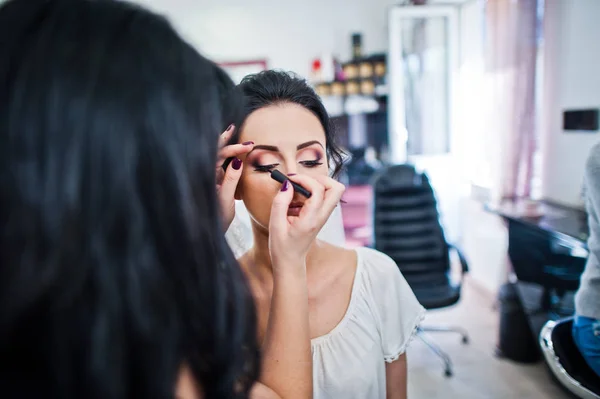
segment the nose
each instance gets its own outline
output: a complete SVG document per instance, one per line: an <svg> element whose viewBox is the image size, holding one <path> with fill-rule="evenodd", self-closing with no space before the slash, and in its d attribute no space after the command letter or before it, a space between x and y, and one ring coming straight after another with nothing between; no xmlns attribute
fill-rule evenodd
<svg viewBox="0 0 600 399"><path fill-rule="evenodd" d="M295 165L292 166L287 168L286 169L286 173L288 176L292 176L297 174L297 169Z"/></svg>

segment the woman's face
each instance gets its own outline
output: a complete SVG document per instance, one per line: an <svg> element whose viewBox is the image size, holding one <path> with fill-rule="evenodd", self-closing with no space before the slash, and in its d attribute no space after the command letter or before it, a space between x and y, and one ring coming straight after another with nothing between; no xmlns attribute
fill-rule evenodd
<svg viewBox="0 0 600 399"><path fill-rule="evenodd" d="M270 171L277 169L286 175L295 174L305 174L310 176L327 175L329 170L327 165L325 132L317 117L304 107L293 103L285 103L261 108L248 116L240 134L240 142L252 141L255 145L253 150L244 158L244 167L236 197L243 200L255 224L264 229L268 228L272 201L282 185L270 177ZM294 193L294 198L288 212L289 216L296 217L306 197Z"/></svg>

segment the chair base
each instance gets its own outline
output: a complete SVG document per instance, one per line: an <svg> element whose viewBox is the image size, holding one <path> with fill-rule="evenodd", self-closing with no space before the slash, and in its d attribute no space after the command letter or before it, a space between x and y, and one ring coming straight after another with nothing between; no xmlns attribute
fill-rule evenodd
<svg viewBox="0 0 600 399"><path fill-rule="evenodd" d="M446 332L455 333L461 335L462 343L467 345L469 342L469 337L467 331L464 329L459 327L439 326L424 326L420 328L423 332Z"/></svg>
<svg viewBox="0 0 600 399"><path fill-rule="evenodd" d="M469 344L469 337L467 333L464 329L457 327L424 326L417 328L417 335L421 341L431 349L444 363L444 375L447 377L452 377L454 373L451 359L447 353L442 350L439 346L430 339L428 337L426 333L433 332L456 333L461 335L461 340L463 344Z"/></svg>

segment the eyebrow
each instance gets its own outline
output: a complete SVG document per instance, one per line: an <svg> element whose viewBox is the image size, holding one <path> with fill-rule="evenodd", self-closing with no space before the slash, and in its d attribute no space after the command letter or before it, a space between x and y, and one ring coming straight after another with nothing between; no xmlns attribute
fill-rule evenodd
<svg viewBox="0 0 600 399"><path fill-rule="evenodd" d="M279 148L277 146L267 145L255 145L250 153L258 149L264 150L272 152L279 152ZM317 144L322 147L324 146L317 140L313 140L298 145L296 150L300 150L308 147L312 145Z"/></svg>
<svg viewBox="0 0 600 399"><path fill-rule="evenodd" d="M297 150L300 150L315 144L317 144L322 147L323 147L321 143L319 141L315 140L311 141L309 141L301 144L297 146Z"/></svg>

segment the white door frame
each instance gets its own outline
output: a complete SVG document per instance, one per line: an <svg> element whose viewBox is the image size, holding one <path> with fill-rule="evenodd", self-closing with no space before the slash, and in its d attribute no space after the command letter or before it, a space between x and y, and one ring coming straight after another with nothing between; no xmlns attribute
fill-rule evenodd
<svg viewBox="0 0 600 399"><path fill-rule="evenodd" d="M424 6L395 6L390 8L388 15L389 36L388 65L389 98L388 103L388 135L390 147L390 156L393 164L407 162L407 147L408 133L406 127L405 102L404 95L404 79L403 74L398 72L403 70L403 61L401 52L402 44L402 20L408 18L446 17L447 21L446 25L448 53L448 128L450 153L455 146L455 137L453 130L455 119L453 107L455 96L456 81L459 64L459 7L450 5L428 5Z"/></svg>

